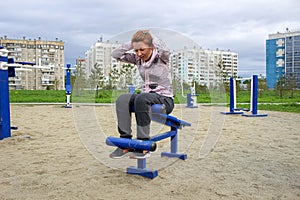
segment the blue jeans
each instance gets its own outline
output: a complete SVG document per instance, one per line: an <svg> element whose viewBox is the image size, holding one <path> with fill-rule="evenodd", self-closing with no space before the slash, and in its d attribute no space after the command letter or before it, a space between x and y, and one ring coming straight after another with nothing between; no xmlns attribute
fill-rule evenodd
<svg viewBox="0 0 300 200"><path fill-rule="evenodd" d="M166 109L166 114L171 113L174 107L174 102L172 98L163 96L156 93L142 93L140 94L123 94L119 96L116 102L116 110L118 122L118 130L120 134L120 137L127 138L132 138L131 121L131 115L133 111L132 108L134 107L135 114L137 126L137 138L139 139L146 140L150 138L150 134L151 112L151 105L156 104L164 104Z"/></svg>

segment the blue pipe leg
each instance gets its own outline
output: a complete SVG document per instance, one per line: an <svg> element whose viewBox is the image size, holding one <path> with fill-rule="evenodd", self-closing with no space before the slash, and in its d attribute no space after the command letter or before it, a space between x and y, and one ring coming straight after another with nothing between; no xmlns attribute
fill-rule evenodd
<svg viewBox="0 0 300 200"><path fill-rule="evenodd" d="M1 95L0 102L0 140L9 137L11 137L10 116L10 111L9 94L8 75L8 70L0 70L0 97Z"/></svg>

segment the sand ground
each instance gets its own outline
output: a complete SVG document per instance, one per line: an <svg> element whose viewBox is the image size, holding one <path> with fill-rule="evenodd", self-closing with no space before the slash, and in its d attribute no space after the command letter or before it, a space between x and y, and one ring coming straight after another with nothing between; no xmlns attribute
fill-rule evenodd
<svg viewBox="0 0 300 200"><path fill-rule="evenodd" d="M149 179L134 175L129 175L124 172L129 164L135 165L135 160L129 159L114 160L108 158L108 153L115 148L105 145L105 136L117 134L114 106L75 106L71 109L64 108L60 105L11 105L11 125L18 126L19 130L12 132L12 137L0 141L0 199L107 199L208 199L300 199L300 115L296 114L280 112L258 111L262 113L267 113L269 117L257 118L250 118L234 115L222 115L218 113L228 108L218 107L200 106L194 109L177 106L172 114L192 123L192 127L185 127L180 132L179 150L188 154L187 160L159 158L160 152L168 149L169 140L160 141L158 150L151 155L147 162L147 167L158 170L158 177ZM153 132L157 133L167 129L161 125L153 123Z"/></svg>

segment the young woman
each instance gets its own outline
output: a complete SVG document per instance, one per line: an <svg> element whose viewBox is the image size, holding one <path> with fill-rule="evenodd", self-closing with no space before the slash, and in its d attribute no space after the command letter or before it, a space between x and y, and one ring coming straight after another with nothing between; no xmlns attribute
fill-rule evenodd
<svg viewBox="0 0 300 200"><path fill-rule="evenodd" d="M167 114L171 113L174 107L171 75L169 61L170 52L161 41L153 37L148 30L139 30L133 35L130 43L124 44L112 52L112 57L120 61L137 65L140 75L144 82L142 89L142 93L138 94L123 94L119 96L116 102L116 110L118 122L118 130L121 138L132 138L131 121L131 115L133 106L135 112L137 127L137 139L144 140L148 140L150 137L151 105L156 104L164 104ZM131 153L134 153L133 157L148 157L150 152L132 152L128 149L123 149L117 148L114 152L110 154L110 157L115 158L120 158Z"/></svg>

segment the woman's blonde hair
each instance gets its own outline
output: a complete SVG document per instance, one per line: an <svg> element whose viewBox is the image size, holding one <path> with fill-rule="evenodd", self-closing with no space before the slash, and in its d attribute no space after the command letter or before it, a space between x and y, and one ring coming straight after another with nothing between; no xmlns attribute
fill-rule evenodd
<svg viewBox="0 0 300 200"><path fill-rule="evenodd" d="M153 39L151 35L149 30L141 30L137 31L132 37L132 41L131 39L132 44L134 42L143 42L151 47L153 46Z"/></svg>

